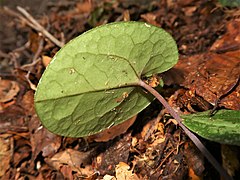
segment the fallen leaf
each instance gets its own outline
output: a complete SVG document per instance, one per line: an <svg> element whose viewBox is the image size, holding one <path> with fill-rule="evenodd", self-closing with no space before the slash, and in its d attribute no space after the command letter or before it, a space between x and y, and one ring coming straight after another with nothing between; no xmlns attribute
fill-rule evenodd
<svg viewBox="0 0 240 180"><path fill-rule="evenodd" d="M14 143L12 136L13 135L7 134L1 134L0 137L0 163L0 177L2 177L10 167L10 161L11 161L14 149L13 143Z"/></svg>
<svg viewBox="0 0 240 180"><path fill-rule="evenodd" d="M103 180L115 180L117 179L113 176L106 174L103 178Z"/></svg>
<svg viewBox="0 0 240 180"><path fill-rule="evenodd" d="M195 174L195 173L192 168L189 168L189 174L188 175L190 179L191 177L191 180L201 180L201 178Z"/></svg>
<svg viewBox="0 0 240 180"><path fill-rule="evenodd" d="M106 142L126 132L129 128L135 121L137 116L135 116L122 123L105 130L99 133L89 136L88 139L89 142L93 141L100 142Z"/></svg>
<svg viewBox="0 0 240 180"><path fill-rule="evenodd" d="M116 179L119 180L139 180L138 176L134 173L131 171L133 170L131 170L129 165L123 162L119 162L118 166L117 164L116 167Z"/></svg>
<svg viewBox="0 0 240 180"><path fill-rule="evenodd" d="M34 92L31 90L30 90L26 92L23 96L21 103L22 108L24 108L26 114L29 115L34 115L35 113L34 104L33 106L34 102Z"/></svg>
<svg viewBox="0 0 240 180"><path fill-rule="evenodd" d="M40 124L40 122L36 114L31 118L31 119L29 123L29 130L31 133L30 139L32 148L32 152L33 154L32 156L34 160L38 155L41 151L43 156L44 157L51 156L57 152L61 145L61 137L50 132Z"/></svg>
<svg viewBox="0 0 240 180"><path fill-rule="evenodd" d="M237 54L240 54L240 51L235 51L222 54L218 54L210 52L206 53L183 58L180 59L177 65L173 69L169 71L164 75L166 80L170 84L178 84L185 87L189 89L192 93L202 97L208 102L214 106L219 100L219 106L223 106L228 109L239 110L240 108L240 89L239 84L240 60L239 55L237 58Z"/></svg>
<svg viewBox="0 0 240 180"><path fill-rule="evenodd" d="M92 10L92 5L91 1L87 0L86 2L86 0L83 2L78 2L76 5L77 10L79 14L84 13L90 13Z"/></svg>
<svg viewBox="0 0 240 180"><path fill-rule="evenodd" d="M4 103L13 99L18 93L20 89L17 82L15 81L0 79L0 103Z"/></svg>
<svg viewBox="0 0 240 180"><path fill-rule="evenodd" d="M123 13L123 20L126 21L130 21L130 15L129 10L124 10Z"/></svg>
<svg viewBox="0 0 240 180"><path fill-rule="evenodd" d="M211 46L210 50L213 51L221 53L230 51L239 50L240 48L240 20L238 19L237 19L230 21L227 25L227 33L223 34L225 35L221 37Z"/></svg>
<svg viewBox="0 0 240 180"><path fill-rule="evenodd" d="M238 93L237 94L238 88L233 88L238 86L237 84L239 80L240 64L239 58L228 56L221 54L220 55L212 53L206 53L199 57L191 57L194 58L199 58L200 62L195 72L190 73L186 80L185 86L192 90L197 92L195 93L201 96L207 101L213 105L215 105L217 100L227 99L228 95L233 94L232 95L236 93L234 100L230 103L228 99L228 104L222 104L220 100L220 105L230 109L240 109L240 99Z"/></svg>
<svg viewBox="0 0 240 180"><path fill-rule="evenodd" d="M197 10L197 7L195 6L189 6L184 8L184 12L186 16L193 16L195 11Z"/></svg>
<svg viewBox="0 0 240 180"><path fill-rule="evenodd" d="M157 26L159 26L161 25L156 22L157 16L156 14L152 13L145 13L147 14L142 14L141 17L143 19L150 24Z"/></svg>
<svg viewBox="0 0 240 180"><path fill-rule="evenodd" d="M48 56L43 55L42 58L42 62L45 68L46 67L47 67L50 62L51 62L52 58Z"/></svg>
<svg viewBox="0 0 240 180"><path fill-rule="evenodd" d="M16 103L4 109L2 113L0 110L0 133L8 132L9 131L20 132L24 132L28 131L26 119L26 115L24 109L19 106Z"/></svg>
<svg viewBox="0 0 240 180"><path fill-rule="evenodd" d="M26 137L22 137L14 136L14 153L12 157L12 161L11 163L13 167L19 167L20 169L23 168L27 168L26 166L30 167L29 166L28 159L32 158L31 157L31 152L32 154L30 143L29 145L29 140L26 139Z"/></svg>
<svg viewBox="0 0 240 180"><path fill-rule="evenodd" d="M60 152L56 154L51 158L46 158L45 160L46 162L57 170L59 170L61 169L63 165L68 165L72 170L73 171L77 172L79 175L86 176L90 176L95 173L94 172L91 166L91 153L90 151L86 152L80 152L76 150L71 149L67 149L65 150Z"/></svg>
<svg viewBox="0 0 240 180"><path fill-rule="evenodd" d="M60 168L60 172L63 174L64 178L65 179L69 180L73 180L72 168L70 166L66 165L62 165Z"/></svg>

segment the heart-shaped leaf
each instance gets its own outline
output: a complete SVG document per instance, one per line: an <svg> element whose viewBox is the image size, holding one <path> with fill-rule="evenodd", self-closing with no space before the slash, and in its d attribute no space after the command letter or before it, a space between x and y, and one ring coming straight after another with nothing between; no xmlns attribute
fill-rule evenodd
<svg viewBox="0 0 240 180"><path fill-rule="evenodd" d="M120 22L118 23L112 23L98 27L84 33L71 41L60 50L55 56L50 64L47 68L39 82L35 96L35 106L37 113L41 120L43 125L53 132L61 135L73 137L80 137L94 134L114 125L116 125L130 118L145 108L154 99L151 95L144 92L141 88L137 86L140 78L144 76L148 77L154 74L163 72L171 68L178 61L178 53L176 44L172 37L165 31L157 27L145 23L135 22Z"/></svg>
<svg viewBox="0 0 240 180"><path fill-rule="evenodd" d="M183 124L189 128L191 130L197 134L203 137L212 141L218 142L222 144L226 144L239 145L240 147L240 111L228 110L221 110L212 116L209 116L209 111L194 114L181 116L184 119Z"/></svg>

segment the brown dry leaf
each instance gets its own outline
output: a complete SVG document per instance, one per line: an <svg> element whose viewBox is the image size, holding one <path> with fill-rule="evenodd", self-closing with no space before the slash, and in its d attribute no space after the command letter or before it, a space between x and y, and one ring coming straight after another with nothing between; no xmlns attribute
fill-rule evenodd
<svg viewBox="0 0 240 180"><path fill-rule="evenodd" d="M184 10L184 14L187 16L193 16L195 11L197 10L197 7L195 6L187 6L189 7L185 7Z"/></svg>
<svg viewBox="0 0 240 180"><path fill-rule="evenodd" d="M60 168L60 172L63 174L64 178L65 179L69 180L73 180L72 168L67 165L62 165Z"/></svg>
<svg viewBox="0 0 240 180"><path fill-rule="evenodd" d="M0 78L0 103L4 103L13 99L18 93L20 89L17 82L14 81L6 80Z"/></svg>
<svg viewBox="0 0 240 180"><path fill-rule="evenodd" d="M195 72L190 73L188 77L186 78L186 82L185 86L197 94L203 97L207 101L213 105L215 105L217 100L221 100L220 101L219 105L227 108L236 110L240 109L240 97L239 88L237 88L239 79L240 65L240 57L238 58L232 57L228 55L222 54L207 53L197 57L191 57L194 58L199 58L199 64L197 67ZM234 98L228 99L229 95L235 96ZM222 103L222 100L227 100L227 103Z"/></svg>
<svg viewBox="0 0 240 180"><path fill-rule="evenodd" d="M227 25L227 33L215 42L210 49L211 51L224 52L236 50L239 50L240 48L240 20L238 19L234 19L236 20L230 21Z"/></svg>
<svg viewBox="0 0 240 180"><path fill-rule="evenodd" d="M33 154L32 156L34 160L41 151L43 156L44 157L51 156L57 152L61 145L61 137L50 132L47 129L40 125L40 122L36 114L31 118L31 119L29 123L29 130L31 133L30 139L32 148L32 152Z"/></svg>
<svg viewBox="0 0 240 180"><path fill-rule="evenodd" d="M24 109L19 106L16 103L12 105L6 108L5 108L3 112L0 111L0 133L9 132L7 131L21 132L25 131L24 132L28 131L28 129L26 126L26 115Z"/></svg>
<svg viewBox="0 0 240 180"><path fill-rule="evenodd" d="M13 135L7 134L1 134L0 137L0 163L0 177L2 177L10 167L10 161L11 161L14 149L13 142L14 142L12 136Z"/></svg>
<svg viewBox="0 0 240 180"><path fill-rule="evenodd" d="M235 51L222 54L218 54L210 52L208 53L181 58L176 66L165 74L165 78L168 84L178 84L184 86L190 90L192 95L196 94L202 97L211 104L214 106L219 99L219 105L229 109L238 110L240 109L240 90L239 83L240 61L240 51Z"/></svg>
<svg viewBox="0 0 240 180"><path fill-rule="evenodd" d="M42 58L42 62L45 68L46 67L47 67L50 62L51 62L52 58L48 56L43 55Z"/></svg>
<svg viewBox="0 0 240 180"><path fill-rule="evenodd" d="M157 16L156 14L152 13L145 13L147 14L142 14L141 17L143 19L148 23L156 26L160 26L161 25L156 22Z"/></svg>
<svg viewBox="0 0 240 180"><path fill-rule="evenodd" d="M130 21L131 19L130 20L130 15L129 10L124 10L123 13L123 20L126 21Z"/></svg>
<svg viewBox="0 0 240 180"><path fill-rule="evenodd" d="M192 168L189 168L189 172L188 176L189 174L189 179L194 180L201 180L201 178L195 174Z"/></svg>
<svg viewBox="0 0 240 180"><path fill-rule="evenodd" d="M62 165L67 165L71 170L77 172L79 175L84 176L91 176L94 172L91 165L91 153L90 151L86 152L80 152L76 150L71 149L67 149L63 151L56 154L51 158L46 158L45 160L46 162L57 170L59 170L64 166Z"/></svg>
<svg viewBox="0 0 240 180"><path fill-rule="evenodd" d="M187 6L192 4L192 2L193 4L195 0L180 0L176 2L178 3L177 4L180 6Z"/></svg>
<svg viewBox="0 0 240 180"><path fill-rule="evenodd" d="M25 113L29 115L31 115L35 114L34 103L34 92L31 90L30 90L26 92L23 96L21 103L22 107L25 109Z"/></svg>
<svg viewBox="0 0 240 180"><path fill-rule="evenodd" d="M38 50L39 46L39 42L42 37L41 36L40 37L38 33L32 30L29 32L29 39L28 37L29 41L29 49L34 53L36 53Z"/></svg>
<svg viewBox="0 0 240 180"><path fill-rule="evenodd" d="M92 10L92 5L91 1L87 0L83 1L85 2L79 2L76 4L77 10L79 14L84 13L90 13Z"/></svg>
<svg viewBox="0 0 240 180"><path fill-rule="evenodd" d="M180 113L183 112L187 114L190 112L194 113L197 111L193 108L197 106L197 110L204 111L208 110L212 108L212 105L210 104L200 96L196 95L196 93L191 91L183 88L176 90L175 92L168 100L169 103L176 111Z"/></svg>
<svg viewBox="0 0 240 180"><path fill-rule="evenodd" d="M135 116L131 118L118 125L111 127L110 128L103 131L99 133L92 135L88 137L88 141L90 142L94 141L99 142L106 142L126 132L131 125L135 122L137 116Z"/></svg>
<svg viewBox="0 0 240 180"><path fill-rule="evenodd" d="M103 178L103 180L115 180L117 179L113 176L106 174Z"/></svg>
<svg viewBox="0 0 240 180"><path fill-rule="evenodd" d="M123 162L119 162L118 166L117 164L115 169L116 173L116 179L119 180L140 180L136 174L131 171L133 170L131 170L129 165Z"/></svg>

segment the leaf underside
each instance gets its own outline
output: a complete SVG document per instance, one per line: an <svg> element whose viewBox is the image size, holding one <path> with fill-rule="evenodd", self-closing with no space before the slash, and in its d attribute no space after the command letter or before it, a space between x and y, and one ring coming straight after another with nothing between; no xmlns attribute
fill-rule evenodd
<svg viewBox="0 0 240 180"><path fill-rule="evenodd" d="M62 48L54 57L52 61L45 71L38 85L35 95L35 106L37 113L41 120L43 125L51 131L60 135L74 137L82 137L97 133L111 126L116 125L132 117L145 108L154 98L137 86L139 79L143 76L149 76L166 71L176 64L178 59L178 55L176 43L168 33L157 27L145 23L135 22L120 22L116 23L112 23L98 27L84 33L71 41Z"/></svg>
<svg viewBox="0 0 240 180"><path fill-rule="evenodd" d="M221 143L222 144L227 144L236 145L240 146L240 111L228 110L220 110L213 116L209 116L209 111L194 114L181 116L184 119L183 124L186 126L191 130L197 134L209 140Z"/></svg>

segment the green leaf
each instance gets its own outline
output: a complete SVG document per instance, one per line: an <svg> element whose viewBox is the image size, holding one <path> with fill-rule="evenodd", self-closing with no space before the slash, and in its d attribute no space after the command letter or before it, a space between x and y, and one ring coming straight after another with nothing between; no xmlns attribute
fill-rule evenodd
<svg viewBox="0 0 240 180"><path fill-rule="evenodd" d="M168 33L157 27L145 23L135 22L121 22L117 23L112 23L98 27L84 33L71 41L60 50L55 56L49 66L48 66L39 82L35 96L35 106L37 113L45 127L56 134L73 137L79 137L91 135L101 131L111 126L116 125L126 120L135 115L146 107L154 98L142 90L141 87L136 86L142 76L150 76L154 74L163 72L171 68L178 61L178 55L176 43Z"/></svg>
<svg viewBox="0 0 240 180"><path fill-rule="evenodd" d="M209 116L209 111L194 114L181 116L184 119L183 124L186 126L191 130L197 134L209 140L221 143L222 144L240 145L240 111L228 110L220 110L213 116Z"/></svg>
<svg viewBox="0 0 240 180"><path fill-rule="evenodd" d="M219 0L219 1L223 6L236 7L240 6L240 0Z"/></svg>

